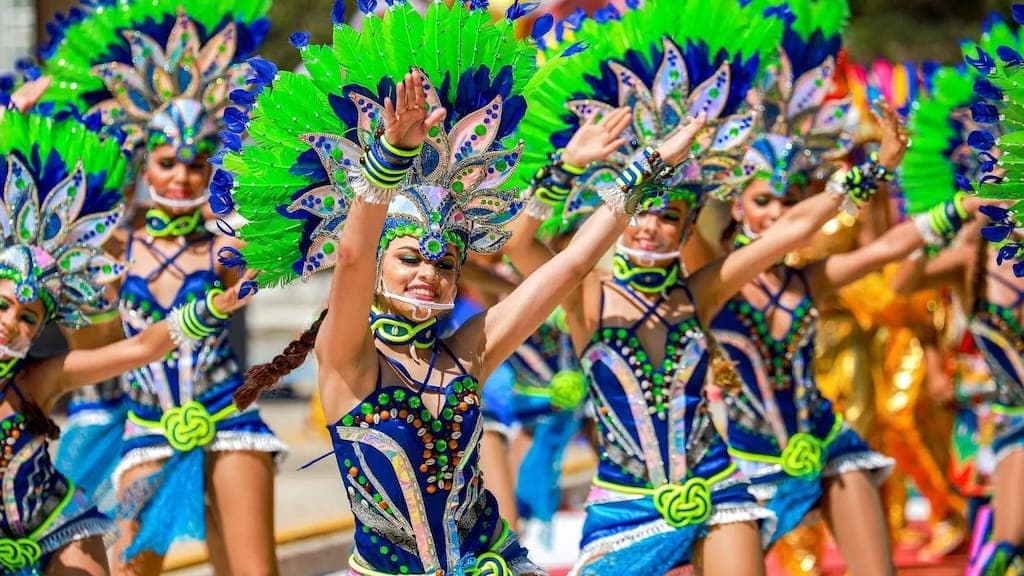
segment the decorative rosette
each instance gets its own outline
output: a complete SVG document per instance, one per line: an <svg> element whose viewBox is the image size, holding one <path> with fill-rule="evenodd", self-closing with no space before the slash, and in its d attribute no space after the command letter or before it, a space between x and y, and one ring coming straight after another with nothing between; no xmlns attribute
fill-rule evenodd
<svg viewBox="0 0 1024 576"><path fill-rule="evenodd" d="M381 251L397 237L417 237L424 257L439 258L452 243L464 258L467 251L496 252L509 237L503 226L518 212L516 192L503 187L520 162L523 147L505 144L527 108L523 93L535 71L535 47L516 39L511 19L492 24L484 3L432 3L423 16L406 3L394 3L377 16L374 1L361 5L367 12L360 32L343 23L341 4L335 10L336 21L333 47L308 45L308 34L292 35L309 76L283 72L266 74L268 81L234 131L247 130L253 143L227 153L222 165L234 174L221 173L211 184L211 207L222 216L236 207L248 223L238 232L247 243L241 252L246 265L262 271L259 281L264 285L278 285L327 269L335 263L337 237L357 190L366 191L368 183L361 175L361 159L383 130L383 101L394 93L394 80L413 69L423 76L427 107L447 109L445 122L430 132L409 173L393 193L380 243Z"/></svg>
<svg viewBox="0 0 1024 576"><path fill-rule="evenodd" d="M1024 227L1024 160L1018 160L1024 139L1024 89L1020 85L1019 76L1024 67L1019 30L994 17L987 27L978 46L964 46L965 60L983 76L973 83L975 100L970 107L971 118L979 126L967 136L967 142L975 151L978 170L975 178L958 180L961 189L974 191L982 197L1006 201L1004 206L986 206L981 209L992 222L981 230L984 238L998 246L996 258L1000 265L1007 261L1014 261L1013 270L1016 276L1024 278L1024 245L1018 232ZM1018 25L1024 22L1024 5L1013 5L1013 18Z"/></svg>
<svg viewBox="0 0 1024 576"><path fill-rule="evenodd" d="M742 156L742 147L754 129L754 114L744 110L745 98L766 58L780 41L781 24L761 16L760 12L727 2L704 0L681 3L670 0L651 0L620 15L611 7L586 20L571 34L574 43L545 49L543 55L547 61L563 59L565 63L538 81L539 88L517 133L526 144L515 184L525 185L550 159L551 154L564 147L583 121L606 115L620 106L629 106L634 112L631 126L624 135L628 143L604 161L591 165L577 180L566 201L543 226L540 233L550 235L563 231L598 206L597 190L615 185L618 175L650 146L655 147L691 116L705 111L709 122L696 139L689 158L664 186L671 199L685 199L698 208L708 192L714 192L731 177Z"/></svg>
<svg viewBox="0 0 1024 576"><path fill-rule="evenodd" d="M201 153L213 154L232 92L252 90L245 81L254 73L244 60L261 44L270 26L266 18L271 0L89 0L47 27L52 39L42 50L45 72L55 80L46 97L47 101L72 104L83 115L98 114L105 128L124 140L125 149L134 152L164 144L173 145L181 162L193 162Z"/></svg>
<svg viewBox="0 0 1024 576"><path fill-rule="evenodd" d="M105 140L75 121L60 121L35 115L7 113L0 120L0 178L3 182L0 220L4 249L0 256L0 278L14 282L17 296L24 304L40 298L45 305L47 317L71 328L79 328L87 324L86 314L109 305L103 298L103 286L119 277L124 267L102 249L123 214L121 190L125 180L128 162L114 141Z"/></svg>
<svg viewBox="0 0 1024 576"><path fill-rule="evenodd" d="M742 168L734 174L732 192L738 192L751 178L768 179L774 193L780 196L785 195L793 179L826 178L831 171L831 162L846 155L853 148L853 138L845 132L850 104L848 100L828 100L837 70L835 60L841 44L841 35L850 15L847 1L819 2L808 0L792 0L781 7L775 7L767 2L753 2L753 6L764 7L766 16L778 16L786 25L778 61L769 65L755 96L761 114L758 120L763 134L749 146L742 162Z"/></svg>

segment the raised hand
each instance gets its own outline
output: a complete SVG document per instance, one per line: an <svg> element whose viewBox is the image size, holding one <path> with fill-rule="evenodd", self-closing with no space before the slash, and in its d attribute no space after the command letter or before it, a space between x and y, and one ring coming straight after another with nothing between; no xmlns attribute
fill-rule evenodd
<svg viewBox="0 0 1024 576"><path fill-rule="evenodd" d="M423 74L418 71L410 71L397 86L394 100L386 98L384 102L385 136L389 143L399 148L413 150L419 147L424 141L429 130L442 121L446 113L444 107L430 112L425 102L425 93L423 87Z"/></svg>
<svg viewBox="0 0 1024 576"><path fill-rule="evenodd" d="M231 314L247 305L256 291L252 287L252 283L258 274L255 270L248 270L231 287L215 296L212 303L218 312L225 314Z"/></svg>
<svg viewBox="0 0 1024 576"><path fill-rule="evenodd" d="M35 80L29 81L20 86L11 96L11 102L16 109L23 113L29 111L38 101L49 87L52 80L48 75Z"/></svg>
<svg viewBox="0 0 1024 576"><path fill-rule="evenodd" d="M663 161L670 166L676 166L681 163L689 156L691 144L699 131L705 126L707 119L706 112L701 112L696 118L688 116L686 124L676 129L657 149Z"/></svg>
<svg viewBox="0 0 1024 576"><path fill-rule="evenodd" d="M908 138L906 130L899 116L891 106L884 99L879 99L874 102L881 114L871 111L879 126L881 134L879 156L879 162L891 172L897 169L903 158L908 145Z"/></svg>
<svg viewBox="0 0 1024 576"><path fill-rule="evenodd" d="M593 116L581 125L566 146L561 157L562 161L571 166L583 168L595 161L603 160L615 151L627 143L626 138L619 137L630 124L632 117L631 108L623 107L598 120Z"/></svg>

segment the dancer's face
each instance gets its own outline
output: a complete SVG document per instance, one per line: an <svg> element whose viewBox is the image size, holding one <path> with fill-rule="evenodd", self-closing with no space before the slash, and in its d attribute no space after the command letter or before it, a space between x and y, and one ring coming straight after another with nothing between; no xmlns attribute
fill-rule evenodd
<svg viewBox="0 0 1024 576"><path fill-rule="evenodd" d="M150 153L145 167L144 178L159 196L172 200L185 201L197 198L204 194L208 185L212 171L207 154L200 154L193 162L186 164L178 159L173 145L162 145L157 147ZM196 208L186 208L165 206L158 203L159 207L169 215L180 215L193 213Z"/></svg>
<svg viewBox="0 0 1024 576"><path fill-rule="evenodd" d="M775 195L769 183L764 180L754 180L744 191L740 197L733 205L733 218L740 222L745 223L748 230L759 235L768 229L786 213L791 207L797 203L803 192L799 186L792 186L786 196L781 198Z"/></svg>
<svg viewBox="0 0 1024 576"><path fill-rule="evenodd" d="M392 241L382 255L381 266L381 278L386 289L390 292L416 301L439 304L449 304L454 300L458 277L459 259L456 246L449 244L445 255L436 261L427 260L420 253L418 239L410 237L400 237ZM424 320L425 311L403 302L387 300L385 307L395 313L409 319ZM436 311L431 311L431 315L436 315Z"/></svg>
<svg viewBox="0 0 1024 576"><path fill-rule="evenodd" d="M664 210L638 214L634 222L625 228L622 238L622 242L625 247L630 249L651 252L664 253L678 251L686 228L690 220L690 204L684 200L672 200ZM664 262L656 262L658 266L670 264L675 259Z"/></svg>
<svg viewBox="0 0 1024 576"><path fill-rule="evenodd" d="M27 350L29 345L39 333L45 321L45 306L41 299L37 299L25 305L19 301L16 295L14 282L5 279L0 281L0 346L12 349ZM5 353L0 358L9 359Z"/></svg>

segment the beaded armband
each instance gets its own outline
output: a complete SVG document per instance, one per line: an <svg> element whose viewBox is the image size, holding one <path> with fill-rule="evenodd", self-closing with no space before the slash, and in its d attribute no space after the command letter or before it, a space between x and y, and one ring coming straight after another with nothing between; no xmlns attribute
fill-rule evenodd
<svg viewBox="0 0 1024 576"><path fill-rule="evenodd" d="M958 192L953 199L933 207L926 212L916 215L913 220L926 245L926 251L929 255L933 255L951 243L965 222L970 221L970 216L963 204L966 195L962 192Z"/></svg>
<svg viewBox="0 0 1024 576"><path fill-rule="evenodd" d="M645 205L644 201L655 192L660 193L658 184L672 175L675 169L664 162L659 152L649 145L643 152L643 157L632 162L620 173L615 186L602 189L599 193L602 199L613 211L630 215L635 214L641 205Z"/></svg>
<svg viewBox="0 0 1024 576"><path fill-rule="evenodd" d="M358 197L367 202L375 204L386 204L390 202L390 192L401 184L422 149L422 145L414 150L407 150L399 148L389 143L383 134L372 142L362 159L362 172L368 186L354 186L354 191Z"/></svg>
<svg viewBox="0 0 1024 576"><path fill-rule="evenodd" d="M878 162L877 154L873 153L865 163L845 171L839 171L834 174L827 185L827 189L831 194L844 197L849 200L844 203L843 210L849 212L854 212L862 205L868 201L877 193L880 183L893 181L894 174Z"/></svg>
<svg viewBox="0 0 1024 576"><path fill-rule="evenodd" d="M555 208L566 202L572 189L576 178L584 173L586 169L564 163L561 158L561 152L552 155L552 162L539 169L532 179L530 189L532 194L525 208L526 214L538 220L546 220L552 216Z"/></svg>
<svg viewBox="0 0 1024 576"><path fill-rule="evenodd" d="M176 308L167 317L168 328L172 341L179 347L188 346L201 341L214 334L218 331L230 316L216 309L213 302L214 298L224 291L220 289L213 289L207 294L206 298L198 299Z"/></svg>

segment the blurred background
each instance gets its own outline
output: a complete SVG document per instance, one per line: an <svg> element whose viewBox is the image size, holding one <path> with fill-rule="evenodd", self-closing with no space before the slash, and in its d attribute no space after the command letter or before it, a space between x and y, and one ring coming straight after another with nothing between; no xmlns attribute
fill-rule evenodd
<svg viewBox="0 0 1024 576"><path fill-rule="evenodd" d="M853 18L847 44L855 61L865 62L884 57L891 60L916 59L933 59L951 63L958 59L956 44L950 40L966 37L974 33L985 16L995 9L1008 14L1012 0L850 0ZM330 38L332 0L277 0L271 13L274 28L262 54L284 67L297 65L298 56L286 40L296 30L310 31L314 42L326 41ZM70 0L0 0L0 11L4 16L0 28L0 68L9 69L15 58L29 55L34 44L44 32L45 23L58 11L65 11L76 2ZM596 8L606 3L592 0L546 0L541 5L562 5L570 7ZM495 0L490 3L499 10L511 2L507 0ZM354 0L349 0L349 15L356 13Z"/></svg>

